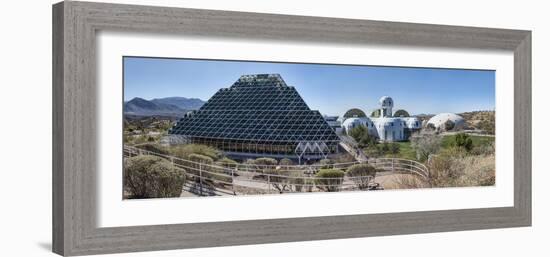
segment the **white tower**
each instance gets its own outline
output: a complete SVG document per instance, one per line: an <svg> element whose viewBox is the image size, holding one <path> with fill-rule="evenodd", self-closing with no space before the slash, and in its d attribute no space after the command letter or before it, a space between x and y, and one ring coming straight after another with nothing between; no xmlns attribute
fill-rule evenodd
<svg viewBox="0 0 550 257"><path fill-rule="evenodd" d="M392 115L393 101L391 97L387 96L384 96L380 98L379 102L381 106L380 113L380 117L392 117Z"/></svg>

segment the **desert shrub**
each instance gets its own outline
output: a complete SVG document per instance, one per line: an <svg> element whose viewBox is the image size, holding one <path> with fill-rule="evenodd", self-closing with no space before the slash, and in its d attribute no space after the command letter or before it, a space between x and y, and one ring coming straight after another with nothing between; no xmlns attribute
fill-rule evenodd
<svg viewBox="0 0 550 257"><path fill-rule="evenodd" d="M189 172L198 176L201 171L209 171L210 166L207 166L213 164L214 160L210 157L199 154L191 154L189 155L188 156L188 160L194 163L186 163L188 166L192 168Z"/></svg>
<svg viewBox="0 0 550 257"><path fill-rule="evenodd" d="M410 117L409 113L406 111L402 109L398 110L394 113L394 115L392 116L397 117Z"/></svg>
<svg viewBox="0 0 550 257"><path fill-rule="evenodd" d="M287 158L284 158L279 161L279 165L283 166L287 166L294 165L294 162L291 160Z"/></svg>
<svg viewBox="0 0 550 257"><path fill-rule="evenodd" d="M410 142L411 140L411 146L416 152L416 158L421 161L425 161L428 160L429 156L436 153L440 150L442 140L441 136L429 133L417 135L411 137Z"/></svg>
<svg viewBox="0 0 550 257"><path fill-rule="evenodd" d="M469 152L473 155L483 155L485 156L490 155L494 155L495 151L495 147L493 142L487 142L489 143L482 144L478 146L473 147L471 151Z"/></svg>
<svg viewBox="0 0 550 257"><path fill-rule="evenodd" d="M362 190L367 189L370 182L374 181L375 176L377 171L376 168L370 165L366 164L355 164L347 169L346 173L346 176L352 178L352 181Z"/></svg>
<svg viewBox="0 0 550 257"><path fill-rule="evenodd" d="M342 163L353 162L357 160L350 154L346 152L346 153L339 154L337 155L331 156L331 159L330 159L332 163Z"/></svg>
<svg viewBox="0 0 550 257"><path fill-rule="evenodd" d="M217 164L226 168L229 168L234 169L238 166L238 162L234 160L230 159L226 157L223 157L223 158L217 161L216 160L216 165Z"/></svg>
<svg viewBox="0 0 550 257"><path fill-rule="evenodd" d="M165 155L169 154L169 151L164 147L158 144L150 143L146 143L135 147L137 147L137 148L152 152Z"/></svg>
<svg viewBox="0 0 550 257"><path fill-rule="evenodd" d="M393 180L392 180L394 184L386 188L389 189L410 189L425 188L430 186L428 182L418 176L411 174L396 174Z"/></svg>
<svg viewBox="0 0 550 257"><path fill-rule="evenodd" d="M123 137L123 143L126 144L130 144L132 139L132 137L130 135L126 134L124 134Z"/></svg>
<svg viewBox="0 0 550 257"><path fill-rule="evenodd" d="M133 144L142 144L147 142L147 137L143 135L138 135L133 138Z"/></svg>
<svg viewBox="0 0 550 257"><path fill-rule="evenodd" d="M477 123L475 127L478 129L480 129L486 132L486 133L494 135L495 133L495 125L494 114L491 119L484 119Z"/></svg>
<svg viewBox="0 0 550 257"><path fill-rule="evenodd" d="M327 192L334 192L339 191L340 187L343 182L343 178L345 174L342 170L336 169L321 169L315 176L315 184L319 190Z"/></svg>
<svg viewBox="0 0 550 257"><path fill-rule="evenodd" d="M400 147L398 143L392 142L389 147L389 152L393 154L398 154L400 151Z"/></svg>
<svg viewBox="0 0 550 257"><path fill-rule="evenodd" d="M194 144L183 144L185 145L180 145L170 148L170 153L175 156L181 158L185 159L189 159L191 154L197 154L208 157L214 160L220 159L222 157L222 153L218 150L212 147L206 145Z"/></svg>
<svg viewBox="0 0 550 257"><path fill-rule="evenodd" d="M211 158L211 157L199 154L190 154L188 157L190 161L196 162L204 164L212 164L213 162L213 158Z"/></svg>
<svg viewBox="0 0 550 257"><path fill-rule="evenodd" d="M261 157L263 158L258 158L254 160L254 164L261 166L273 166L277 165L277 160L276 160L272 158Z"/></svg>
<svg viewBox="0 0 550 257"><path fill-rule="evenodd" d="M349 110L343 115L344 118L361 117L366 117L366 114L361 110L357 108L353 108Z"/></svg>
<svg viewBox="0 0 550 257"><path fill-rule="evenodd" d="M292 186L294 191L297 192L301 192L304 188L306 183L306 179L301 171L291 171L289 174L289 182L294 186Z"/></svg>
<svg viewBox="0 0 550 257"><path fill-rule="evenodd" d="M291 182L288 177L290 173L288 170L284 169L276 169L270 168L264 170L264 174L266 175L266 180L277 190L282 194L285 191L290 189L291 188L289 184L291 183Z"/></svg>
<svg viewBox="0 0 550 257"><path fill-rule="evenodd" d="M232 178L226 174L224 169L213 166L214 161L211 157L198 154L189 154L188 159L194 163L189 164L193 169L192 174L196 175L200 175L203 179L202 181L196 176L195 181L202 182L216 183L220 183L225 184L232 183ZM229 163L229 159L222 161L228 163Z"/></svg>
<svg viewBox="0 0 550 257"><path fill-rule="evenodd" d="M321 159L318 164L320 169L328 169L332 167L333 161L330 159Z"/></svg>
<svg viewBox="0 0 550 257"><path fill-rule="evenodd" d="M444 187L467 186L479 186L494 185L495 175L495 160L494 155L482 156L478 156L468 155L465 149L456 147L452 147L441 151L438 155L433 157L428 164L428 167L430 171L430 183L432 187Z"/></svg>
<svg viewBox="0 0 550 257"><path fill-rule="evenodd" d="M385 142L381 144L380 149L382 153L383 154L388 153L390 150L390 144L386 142Z"/></svg>
<svg viewBox="0 0 550 257"><path fill-rule="evenodd" d="M455 135L453 145L457 147L462 148L469 152L473 147L473 142L471 138L465 133L459 133Z"/></svg>
<svg viewBox="0 0 550 257"><path fill-rule="evenodd" d="M127 192L129 192L132 198L152 198L175 197L179 197L181 194L182 188L185 181L185 170L175 167L168 161L162 158L154 156L147 156L146 155L127 158L124 167L124 187Z"/></svg>

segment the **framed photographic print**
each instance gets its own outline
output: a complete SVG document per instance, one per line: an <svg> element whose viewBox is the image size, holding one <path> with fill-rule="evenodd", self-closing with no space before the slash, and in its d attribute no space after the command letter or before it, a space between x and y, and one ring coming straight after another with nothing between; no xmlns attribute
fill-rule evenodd
<svg viewBox="0 0 550 257"><path fill-rule="evenodd" d="M67 1L53 5L53 250L61 256L298 241L526 226L531 226L531 31L358 20Z"/></svg>

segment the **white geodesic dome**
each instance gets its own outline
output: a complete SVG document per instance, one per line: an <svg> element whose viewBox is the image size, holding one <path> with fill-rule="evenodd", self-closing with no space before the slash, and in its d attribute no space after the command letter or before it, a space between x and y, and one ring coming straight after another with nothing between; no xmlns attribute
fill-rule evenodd
<svg viewBox="0 0 550 257"><path fill-rule="evenodd" d="M350 131L349 130L358 126L361 126L370 127L368 126L372 124L372 121L367 117L355 117L351 118L348 118L343 121L342 126L346 131Z"/></svg>
<svg viewBox="0 0 550 257"><path fill-rule="evenodd" d="M434 116L430 119L428 120L427 125L432 125L437 129L445 129L445 123L448 121L452 121L454 124L452 131L455 131L463 129L465 125L465 121L464 118L456 114L452 113L442 113Z"/></svg>

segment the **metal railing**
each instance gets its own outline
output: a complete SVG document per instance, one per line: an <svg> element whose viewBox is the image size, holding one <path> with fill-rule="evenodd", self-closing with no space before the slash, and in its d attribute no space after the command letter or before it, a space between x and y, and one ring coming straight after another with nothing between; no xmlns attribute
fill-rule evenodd
<svg viewBox="0 0 550 257"><path fill-rule="evenodd" d="M185 170L187 178L186 186L195 193L199 195L219 195L228 194L235 195L240 194L244 191L252 191L256 194L304 192L323 191L339 191L366 190L374 181L374 176L345 176L341 178L321 178L313 175L323 168L346 169L356 164L367 163L373 166L383 173L413 174L425 179L429 179L429 172L425 165L415 161L395 158L386 158L370 159L366 161L358 161L332 164L298 165L263 165L242 163L225 165L213 163L204 163L158 153L130 146L124 146L124 157L131 157L141 155L150 155L160 157L170 161L174 166Z"/></svg>

